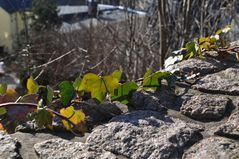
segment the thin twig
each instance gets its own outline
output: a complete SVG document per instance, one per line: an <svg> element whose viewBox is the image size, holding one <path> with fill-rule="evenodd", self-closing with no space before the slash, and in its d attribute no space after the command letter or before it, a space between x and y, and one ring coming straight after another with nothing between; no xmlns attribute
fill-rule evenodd
<svg viewBox="0 0 239 159"><path fill-rule="evenodd" d="M116 49L116 48L115 46L105 58L104 58L98 63L89 69L93 69L97 67L107 59Z"/></svg>
<svg viewBox="0 0 239 159"><path fill-rule="evenodd" d="M75 52L76 49L72 49L72 50L54 59L44 64L34 67L31 68L31 70L40 68L45 67L57 61L70 54L74 52ZM82 48L77 48L82 51L86 52L88 51Z"/></svg>

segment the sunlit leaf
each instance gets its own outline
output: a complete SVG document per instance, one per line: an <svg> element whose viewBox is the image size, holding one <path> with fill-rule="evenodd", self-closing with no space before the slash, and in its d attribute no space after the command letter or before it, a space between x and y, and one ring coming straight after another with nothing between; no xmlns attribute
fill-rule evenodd
<svg viewBox="0 0 239 159"><path fill-rule="evenodd" d="M60 95L60 99L64 106L68 105L75 96L76 95L75 92L74 88L71 82L67 81L64 81L59 84Z"/></svg>
<svg viewBox="0 0 239 159"><path fill-rule="evenodd" d="M122 74L122 72L118 70L115 70L112 74L113 78L115 78L119 81L120 81Z"/></svg>
<svg viewBox="0 0 239 159"><path fill-rule="evenodd" d="M153 72L152 68L149 68L144 75L143 79L144 78L145 79L149 77Z"/></svg>
<svg viewBox="0 0 239 159"><path fill-rule="evenodd" d="M119 87L119 83L118 79L112 76L105 76L101 77L97 75L92 73L87 73L83 78L81 84L79 88L79 91L83 91L90 92L92 98L96 99L101 102L102 101L103 101L106 96L107 92L112 94L116 88L117 89Z"/></svg>
<svg viewBox="0 0 239 159"><path fill-rule="evenodd" d="M0 95L5 94L7 90L7 84L5 83L1 83L0 86Z"/></svg>
<svg viewBox="0 0 239 159"><path fill-rule="evenodd" d="M131 99L132 92L136 91L138 89L138 85L134 82L127 82L125 83L124 83L121 85L120 86L117 90L116 88L114 95L110 98L113 99L111 100L118 101L124 104L128 104L129 102L130 97Z"/></svg>
<svg viewBox="0 0 239 159"><path fill-rule="evenodd" d="M106 87L106 90L111 94L113 94L115 89L117 89L119 86L119 80L111 75L112 76L104 76L101 78L105 81L103 81Z"/></svg>
<svg viewBox="0 0 239 159"><path fill-rule="evenodd" d="M81 79L80 78L76 78L73 84L74 89L77 90L79 89L81 83Z"/></svg>
<svg viewBox="0 0 239 159"><path fill-rule="evenodd" d="M216 35L220 35L222 33L226 33L231 30L231 25L229 25L223 28L224 29L219 29L216 33Z"/></svg>
<svg viewBox="0 0 239 159"><path fill-rule="evenodd" d="M27 81L27 86L28 94L36 94L38 92L39 88L38 84L36 82L33 78L34 77L30 76Z"/></svg>
<svg viewBox="0 0 239 159"><path fill-rule="evenodd" d="M69 130L73 128L73 126L76 125L79 125L84 123L85 119L85 115L82 111L78 110L75 110L73 106L69 106L71 107L63 108L60 110L60 114L67 118L75 125L73 125L72 125L67 121L66 120L62 120L63 124L67 130Z"/></svg>
<svg viewBox="0 0 239 159"><path fill-rule="evenodd" d="M194 57L197 53L196 43L194 42L190 42L186 44L186 47L187 51L189 54L188 58L190 59L190 58Z"/></svg>
<svg viewBox="0 0 239 159"><path fill-rule="evenodd" d="M7 112L6 108L2 107L0 109L0 116L6 114Z"/></svg>
<svg viewBox="0 0 239 159"><path fill-rule="evenodd" d="M143 86L145 90L155 90L161 87L161 81L162 79L166 79L167 80L172 74L169 72L160 72L152 73L150 76L149 74L150 70L147 74L146 72L147 76L145 74L143 82Z"/></svg>

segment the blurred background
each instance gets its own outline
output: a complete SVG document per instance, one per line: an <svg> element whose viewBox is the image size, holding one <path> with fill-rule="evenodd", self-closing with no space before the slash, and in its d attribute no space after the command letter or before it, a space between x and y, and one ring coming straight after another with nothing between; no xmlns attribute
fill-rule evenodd
<svg viewBox="0 0 239 159"><path fill-rule="evenodd" d="M147 68L151 67L155 70L163 69L165 59L175 50L182 48L189 41L199 37L212 35L219 29L232 24L232 30L227 37L229 41L239 40L239 0L125 0L0 0L0 57L1 61L0 68L0 82L6 82L17 86L27 75L32 74L40 84L49 84L54 87L63 80L72 80L83 75L88 72L92 72L102 75L109 74L117 69L122 70L126 79L131 80L136 79L143 76Z"/></svg>

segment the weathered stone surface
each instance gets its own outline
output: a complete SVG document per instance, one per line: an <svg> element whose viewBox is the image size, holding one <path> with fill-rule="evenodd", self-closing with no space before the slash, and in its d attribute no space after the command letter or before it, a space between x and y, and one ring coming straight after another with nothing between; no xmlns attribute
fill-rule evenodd
<svg viewBox="0 0 239 159"><path fill-rule="evenodd" d="M101 147L105 150L113 152L133 159L144 158L153 159L158 158L180 158L185 148L189 145L194 143L200 139L201 135L198 129L188 126L185 122L165 116L158 112L152 111L136 111L128 114L115 117L111 120L108 124L100 126L94 129L87 139L86 143L92 146L97 146Z"/></svg>
<svg viewBox="0 0 239 159"><path fill-rule="evenodd" d="M20 145L18 141L10 136L11 135L4 134L4 132L0 131L0 158L3 159L15 159L20 158L20 156L18 152Z"/></svg>
<svg viewBox="0 0 239 159"><path fill-rule="evenodd" d="M212 92L228 94L233 95L239 95L239 68L229 68L225 70L217 73L208 75L198 81L194 87L198 89L199 90L207 92Z"/></svg>
<svg viewBox="0 0 239 159"><path fill-rule="evenodd" d="M72 141L73 143L74 141L81 142L85 142L86 138L88 135L89 134L85 134L85 137L75 137L72 133L68 132L57 132L53 133L50 131L44 133L43 132L39 133L33 133L35 134L27 133L17 132L13 134L9 135L13 138L15 138L20 142L21 146L19 150L19 152L20 156L24 159L37 159L39 158L36 153L34 149L34 144L42 142L50 139L57 138L61 137L61 138Z"/></svg>
<svg viewBox="0 0 239 159"><path fill-rule="evenodd" d="M90 129L95 126L97 125L108 121L113 117L120 114L128 112L128 107L125 105L118 102L111 102L113 103L108 102L97 104L95 102L91 101L87 102L85 102L75 103L73 104L75 108L75 109L79 109L83 111L84 112L86 116L86 120L88 128Z"/></svg>
<svg viewBox="0 0 239 159"><path fill-rule="evenodd" d="M198 143L194 145L183 155L183 159L234 159L239 158L239 143L236 141L232 141L232 140L220 137L212 137L204 139Z"/></svg>
<svg viewBox="0 0 239 159"><path fill-rule="evenodd" d="M176 64L171 67L171 70L179 69L182 72L186 74L196 73L200 73L200 75L204 75L215 72L222 69L225 66L222 63L212 58L201 59L199 58L191 58L193 59L186 60Z"/></svg>
<svg viewBox="0 0 239 159"><path fill-rule="evenodd" d="M221 126L216 130L215 134L222 136L230 137L234 138L239 139L239 111L238 111L234 113L233 113L230 117L226 123Z"/></svg>
<svg viewBox="0 0 239 159"><path fill-rule="evenodd" d="M164 111L166 107L167 108L171 108L175 107L175 99L176 97L173 91L169 89L164 86L160 91L153 93L152 92L138 91L134 92L130 101L131 105L135 108L133 109L142 110L147 110L160 111Z"/></svg>
<svg viewBox="0 0 239 159"><path fill-rule="evenodd" d="M199 95L195 95L193 96L189 99L184 102L180 110L181 113L194 119L203 121L208 120L216 120L221 119L224 115L230 103L230 99L222 96L206 94L201 94Z"/></svg>
<svg viewBox="0 0 239 159"><path fill-rule="evenodd" d="M94 150L85 144L80 142L72 142L58 138L54 139L51 139L34 145L35 150L41 159L116 159L116 157L113 153L102 150Z"/></svg>

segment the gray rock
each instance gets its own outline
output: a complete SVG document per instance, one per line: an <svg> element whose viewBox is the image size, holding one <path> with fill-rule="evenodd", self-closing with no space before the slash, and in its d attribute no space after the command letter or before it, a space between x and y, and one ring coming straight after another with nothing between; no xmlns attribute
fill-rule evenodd
<svg viewBox="0 0 239 159"><path fill-rule="evenodd" d="M163 115L161 113L153 111L136 111L128 114L115 117L111 120L108 124L100 126L94 129L87 139L86 143L93 147L95 146L102 147L104 150L109 151L134 159L140 159L171 158L180 158L185 148L189 145L194 143L200 139L201 135L198 129L190 127L190 126L180 120L171 118Z"/></svg>
<svg viewBox="0 0 239 159"><path fill-rule="evenodd" d="M117 158L113 153L98 149L99 150L95 150L91 148L85 144L80 142L71 142L67 140L59 139L61 138L55 138L57 139L52 139L39 143L35 144L34 147L35 150L41 159L115 159Z"/></svg>
<svg viewBox="0 0 239 159"><path fill-rule="evenodd" d="M220 119L224 116L227 109L230 103L230 99L227 98L222 96L206 94L202 94L200 95L195 95L193 96L189 99L184 102L180 110L181 113L194 119L202 121L212 120L216 120Z"/></svg>
<svg viewBox="0 0 239 159"><path fill-rule="evenodd" d="M77 111L77 109L79 109L83 111L85 113L86 117L86 122L89 129L93 128L95 126L108 121L113 117L120 114L128 112L128 106L125 105L118 102L106 102L99 104L98 104L93 101L90 101L86 102L74 103L73 105Z"/></svg>
<svg viewBox="0 0 239 159"><path fill-rule="evenodd" d="M19 151L18 153L20 146L20 145L18 141L10 136L11 135L4 134L4 132L0 131L0 158L3 159L15 159L20 158Z"/></svg>
<svg viewBox="0 0 239 159"><path fill-rule="evenodd" d="M217 135L223 136L230 137L234 138L239 139L239 111L238 111L234 113L230 116L230 117L227 122L218 128L215 133Z"/></svg>
<svg viewBox="0 0 239 159"><path fill-rule="evenodd" d="M220 137L212 137L204 139L198 143L194 145L183 155L183 159L226 159L234 159L239 158L239 143L236 141L232 141L232 140Z"/></svg>
<svg viewBox="0 0 239 159"><path fill-rule="evenodd" d="M135 108L133 109L142 110L147 110L160 111L164 111L166 107L167 108L172 108L172 110L175 106L175 99L176 97L173 91L167 88L165 87L167 86L163 86L160 91L152 92L148 92L142 91L144 90L134 92L130 101L130 104Z"/></svg>
<svg viewBox="0 0 239 159"><path fill-rule="evenodd" d="M199 90L202 91L207 92L220 93L234 95L239 95L239 68L229 68L225 70L214 74L208 75L198 81L194 87Z"/></svg>
<svg viewBox="0 0 239 159"><path fill-rule="evenodd" d="M199 59L201 58L191 58L193 59L185 60L172 66L171 69L172 70L178 69L185 74L189 74L196 73L194 74L200 73L200 75L204 75L215 72L224 68L224 65L219 61L215 59L211 58Z"/></svg>
<svg viewBox="0 0 239 159"><path fill-rule="evenodd" d="M89 135L87 134L86 133L84 137L75 137L72 133L68 132L58 132L52 133L49 131L46 133L42 133L44 132L38 133L33 133L35 134L27 133L18 132L9 135L13 138L15 138L20 142L21 146L19 153L23 159L37 159L39 158L36 153L34 149L34 144L42 142L50 139L57 138L61 137L61 138L69 140L73 142L75 141L80 142L85 142L86 138Z"/></svg>

